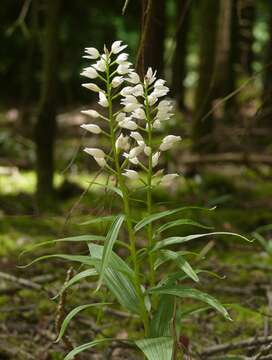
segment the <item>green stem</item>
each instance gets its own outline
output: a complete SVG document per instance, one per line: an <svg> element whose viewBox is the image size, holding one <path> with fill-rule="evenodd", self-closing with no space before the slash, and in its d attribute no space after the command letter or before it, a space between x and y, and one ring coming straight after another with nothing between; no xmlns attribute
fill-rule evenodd
<svg viewBox="0 0 272 360"><path fill-rule="evenodd" d="M113 153L113 157L115 165L116 175L119 186L123 196L123 204L130 244L130 248L131 256L134 268L135 280L134 284L140 304L141 308L141 314L143 323L145 330L145 335L147 336L149 332L149 319L147 310L145 306L144 298L143 293L141 287L139 265L137 260L136 243L136 237L133 228L130 211L129 195L122 174L122 168L119 161L119 155L115 145L116 140L115 131L115 124L112 106L111 86L110 81L110 77L109 66L107 65L106 73L107 83L107 91L108 107L110 131L111 143Z"/></svg>
<svg viewBox="0 0 272 360"><path fill-rule="evenodd" d="M145 103L147 123L148 145L151 150L148 160L147 184L147 209L148 215L152 215L152 172L153 174L152 161L152 119L150 109L148 101L148 90L146 86L144 88ZM149 255L150 277L150 285L153 286L155 285L154 261L154 253L150 254ZM152 223L150 223L147 228L148 244L149 248L152 248L154 243L153 234L153 230Z"/></svg>

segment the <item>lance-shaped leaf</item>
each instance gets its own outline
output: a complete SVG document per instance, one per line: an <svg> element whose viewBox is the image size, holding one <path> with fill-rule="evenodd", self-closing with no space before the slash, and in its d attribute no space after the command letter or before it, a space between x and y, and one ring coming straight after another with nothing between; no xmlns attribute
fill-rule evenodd
<svg viewBox="0 0 272 360"><path fill-rule="evenodd" d="M105 270L103 282L114 296L116 297L118 301L124 308L133 313L140 314L141 312L141 307L138 299L133 280L134 276L134 272L118 255L113 252L112 251L109 263ZM103 247L98 245L93 244L89 244L90 254L93 259L101 262L103 250ZM99 273L100 268L100 264L98 264L96 268Z"/></svg>
<svg viewBox="0 0 272 360"><path fill-rule="evenodd" d="M125 218L125 216L123 215L118 215L113 222L106 237L105 244L104 244L102 257L101 266L99 273L99 279L97 289L101 286L106 268L108 265L112 251L114 244L117 239L119 232Z"/></svg>
<svg viewBox="0 0 272 360"><path fill-rule="evenodd" d="M93 266L97 266L97 260L93 259L89 256L81 255L76 255L58 254L54 254L50 255L47 255L39 257L33 260L33 261L26 265L21 265L17 267L24 268L28 267L30 266L37 262L47 259L53 258L57 258L71 261L76 262L78 262L85 265Z"/></svg>
<svg viewBox="0 0 272 360"><path fill-rule="evenodd" d="M80 225L87 225L100 223L109 222L113 221L115 218L115 216L110 215L108 216L100 216L90 220L88 220L84 222L79 224Z"/></svg>
<svg viewBox="0 0 272 360"><path fill-rule="evenodd" d="M172 320L174 309L174 297L169 295L162 295L160 298L159 302L158 307L151 321L151 330L150 328L151 336L154 337L171 336Z"/></svg>
<svg viewBox="0 0 272 360"><path fill-rule="evenodd" d="M210 232L212 233L195 234L182 237L170 237L162 240L156 243L156 244L151 251L151 252L171 245L183 243L194 240L199 238L217 235L219 235L234 236L250 242L252 241L247 238L239 234L228 232Z"/></svg>
<svg viewBox="0 0 272 360"><path fill-rule="evenodd" d="M81 305L77 307L70 311L63 321L61 327L58 337L56 340L56 342L60 341L60 340L63 336L71 320L80 312L88 308L99 306L103 306L111 304L109 303L93 303L91 304Z"/></svg>
<svg viewBox="0 0 272 360"><path fill-rule="evenodd" d="M106 342L112 341L115 339L97 339L99 340L94 340L88 343L83 344L75 348L71 351L65 356L64 360L72 360L78 354L86 350L94 347L98 345L102 344Z"/></svg>
<svg viewBox="0 0 272 360"><path fill-rule="evenodd" d="M179 226L186 225L197 227L205 229L211 229L213 228L204 225L193 220L189 219L180 219L172 221L171 221L159 227L156 232L159 233L160 233L168 229Z"/></svg>
<svg viewBox="0 0 272 360"><path fill-rule="evenodd" d="M176 209L163 211L158 213L156 213L146 217L140 221L135 225L135 232L139 231L141 229L147 225L155 221L163 218L177 213L181 211L192 210L204 210L209 211L214 209L215 208L210 208L210 209L192 206L193 207L181 207Z"/></svg>
<svg viewBox="0 0 272 360"><path fill-rule="evenodd" d="M171 337L161 337L157 338L149 338L135 341L136 344L141 350L145 355L148 360L171 360L172 358L173 346L173 338Z"/></svg>
<svg viewBox="0 0 272 360"><path fill-rule="evenodd" d="M179 297L182 298L190 298L203 302L207 304L216 310L223 315L226 319L231 320L231 319L227 311L223 305L215 298L206 293L203 292L196 289L174 285L170 285L166 286L163 286L152 288L148 290L149 293L160 294L166 294Z"/></svg>

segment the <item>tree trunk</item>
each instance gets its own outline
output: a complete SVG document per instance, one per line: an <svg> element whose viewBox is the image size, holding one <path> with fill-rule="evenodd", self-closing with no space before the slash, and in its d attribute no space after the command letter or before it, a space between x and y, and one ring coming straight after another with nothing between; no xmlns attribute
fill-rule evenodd
<svg viewBox="0 0 272 360"><path fill-rule="evenodd" d="M56 119L57 97L58 71L57 72L58 28L60 17L59 15L61 0L46 0L46 18L43 55L43 63L41 89L41 95L35 132L36 147L37 187L36 191L37 195L38 205L41 209L50 207L54 196L53 178L54 174L54 145L56 133Z"/></svg>
<svg viewBox="0 0 272 360"><path fill-rule="evenodd" d="M212 107L214 98L214 72L216 49L217 34L219 11L219 0L201 0L199 16L199 41L200 45L199 52L199 77L195 100L195 112L193 120L192 132L193 146L194 151L203 152L211 151L214 147L211 141L214 124L213 114L209 113Z"/></svg>
<svg viewBox="0 0 272 360"><path fill-rule="evenodd" d="M142 0L142 9L141 30L141 34L140 43L138 49L136 64L137 70L140 74L143 77L148 67L151 67L155 70L157 70L158 76L162 76L163 72L164 64L163 58L164 54L165 26L165 10L166 0Z"/></svg>
<svg viewBox="0 0 272 360"><path fill-rule="evenodd" d="M253 44L254 40L253 31L256 15L256 8L255 10L256 0L238 0L239 25L240 31L239 43L240 53L240 64L243 72L248 75L252 75L252 65L254 57L253 50Z"/></svg>
<svg viewBox="0 0 272 360"><path fill-rule="evenodd" d="M184 81L186 74L186 61L189 30L190 23L191 7L191 0L177 0L176 9L177 9L176 36L176 46L172 66L172 85L171 89L173 97L176 99L179 109L182 110L185 108L184 101L185 92Z"/></svg>

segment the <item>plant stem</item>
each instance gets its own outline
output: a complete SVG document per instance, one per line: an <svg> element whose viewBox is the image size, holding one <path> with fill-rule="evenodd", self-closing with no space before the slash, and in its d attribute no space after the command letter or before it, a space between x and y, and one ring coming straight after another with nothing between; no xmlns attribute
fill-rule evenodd
<svg viewBox="0 0 272 360"><path fill-rule="evenodd" d="M130 248L131 256L133 264L135 277L135 283L134 283L137 295L140 303L142 319L145 331L145 335L147 336L149 332L149 319L147 310L145 306L144 297L141 287L139 266L137 261L136 242L136 237L133 228L130 211L129 195L122 175L122 169L119 160L119 155L115 143L116 142L114 117L112 107L112 100L110 78L109 68L107 64L106 74L107 82L107 97L109 106L108 107L110 131L111 144L112 148L117 180L121 191L123 196L123 206L126 219L126 223L129 237L130 244Z"/></svg>
<svg viewBox="0 0 272 360"><path fill-rule="evenodd" d="M152 152L152 121L150 109L148 101L148 91L147 86L144 86L145 105L146 111L147 124L148 140L148 145L151 150L148 160L147 186L147 209L148 215L152 215L152 170L153 172L152 163L152 157L153 153ZM155 285L154 262L154 254L149 253L150 276L150 285L153 286ZM153 248L152 247L154 243L153 236L153 230L152 223L150 223L147 228L148 244L149 248Z"/></svg>

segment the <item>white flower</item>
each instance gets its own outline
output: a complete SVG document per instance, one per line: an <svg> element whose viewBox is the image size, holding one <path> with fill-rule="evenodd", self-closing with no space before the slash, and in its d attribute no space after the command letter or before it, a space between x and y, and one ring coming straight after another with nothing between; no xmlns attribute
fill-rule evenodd
<svg viewBox="0 0 272 360"><path fill-rule="evenodd" d="M99 92L99 99L98 103L103 107L108 107L109 105L106 95L102 92Z"/></svg>
<svg viewBox="0 0 272 360"><path fill-rule="evenodd" d="M141 108L139 108L135 109L132 113L132 117L138 119L145 119L146 117L145 111Z"/></svg>
<svg viewBox="0 0 272 360"><path fill-rule="evenodd" d="M92 156L95 158L105 158L106 155L103 150L96 148L84 148L84 150L83 151Z"/></svg>
<svg viewBox="0 0 272 360"><path fill-rule="evenodd" d="M126 80L131 83L136 84L140 83L140 79L138 74L135 72L131 72L130 74L129 72L128 78Z"/></svg>
<svg viewBox="0 0 272 360"><path fill-rule="evenodd" d="M128 54L127 53L123 53L117 56L119 57L116 58L116 62L117 64L121 64L127 61L128 57Z"/></svg>
<svg viewBox="0 0 272 360"><path fill-rule="evenodd" d="M121 91L120 94L125 97L125 96L130 95L132 94L133 88L134 87L128 86L124 87Z"/></svg>
<svg viewBox="0 0 272 360"><path fill-rule="evenodd" d="M162 79L160 79L156 80L156 82L154 84L155 89L157 87L163 86L166 82L166 81Z"/></svg>
<svg viewBox="0 0 272 360"><path fill-rule="evenodd" d="M102 60L97 61L93 66L95 69L101 72L105 72L106 70L106 64L105 60L101 59Z"/></svg>
<svg viewBox="0 0 272 360"><path fill-rule="evenodd" d="M96 118L100 117L100 114L96 111L91 109L89 110L83 110L80 112L86 115L90 116L94 118Z"/></svg>
<svg viewBox="0 0 272 360"><path fill-rule="evenodd" d="M132 95L137 96L135 97L142 96L144 95L144 92L142 84L139 84L137 85L133 88Z"/></svg>
<svg viewBox="0 0 272 360"><path fill-rule="evenodd" d="M120 112L116 117L116 120L118 123L122 121L126 118L126 114L124 112Z"/></svg>
<svg viewBox="0 0 272 360"><path fill-rule="evenodd" d="M152 152L152 151L151 147L147 146L145 146L144 151L144 153L148 156L150 156Z"/></svg>
<svg viewBox="0 0 272 360"><path fill-rule="evenodd" d="M96 92L100 92L101 90L96 84L92 83L85 83L83 84L82 85L82 86L92 91Z"/></svg>
<svg viewBox="0 0 272 360"><path fill-rule="evenodd" d="M142 106L138 101L137 98L132 95L127 95L121 100L121 104L124 105L124 109L122 109L126 112L131 112Z"/></svg>
<svg viewBox="0 0 272 360"><path fill-rule="evenodd" d="M160 120L156 119L153 124L153 128L158 129L161 127L161 123Z"/></svg>
<svg viewBox="0 0 272 360"><path fill-rule="evenodd" d="M122 43L122 41L116 41L112 44L111 49L111 51L113 54L117 54L124 50L127 46L128 45L121 45Z"/></svg>
<svg viewBox="0 0 272 360"><path fill-rule="evenodd" d="M144 149L145 145L143 144L140 145L131 149L128 155L128 158L131 159L136 157L142 153Z"/></svg>
<svg viewBox="0 0 272 360"><path fill-rule="evenodd" d="M155 94L153 91L150 95L148 95L147 101L148 99L148 104L151 106L155 104L157 102L158 98Z"/></svg>
<svg viewBox="0 0 272 360"><path fill-rule="evenodd" d="M115 88L119 86L123 83L124 79L122 76L115 76L112 80L112 87Z"/></svg>
<svg viewBox="0 0 272 360"><path fill-rule="evenodd" d="M130 137L134 139L139 144L137 145L141 145L144 144L144 140L142 136L139 132L131 132L130 135Z"/></svg>
<svg viewBox="0 0 272 360"><path fill-rule="evenodd" d="M156 152L152 157L152 167L156 167L158 163L160 154L160 152Z"/></svg>
<svg viewBox="0 0 272 360"><path fill-rule="evenodd" d="M126 169L124 170L126 171L121 174L127 177L132 180L137 180L139 178L139 174L136 171L128 169Z"/></svg>
<svg viewBox="0 0 272 360"><path fill-rule="evenodd" d="M160 146L160 150L163 151L170 150L168 149L172 148L175 143L181 140L181 137L179 136L171 135L167 135L163 140Z"/></svg>
<svg viewBox="0 0 272 360"><path fill-rule="evenodd" d="M88 57L86 56L84 57L91 59L96 59L100 56L99 52L96 48L92 47L87 47L86 46L85 51L89 56Z"/></svg>
<svg viewBox="0 0 272 360"><path fill-rule="evenodd" d="M152 94L153 94L157 97L161 97L166 95L169 91L169 88L168 87L161 85L163 86L159 86L155 87L155 88Z"/></svg>
<svg viewBox="0 0 272 360"><path fill-rule="evenodd" d="M94 157L95 161L97 162L100 167L104 167L106 165L106 161L105 158L100 158Z"/></svg>
<svg viewBox="0 0 272 360"><path fill-rule="evenodd" d="M130 145L129 144L129 137L127 136L123 136L122 132L117 139L115 144L116 148L117 149L121 149L126 151L128 150Z"/></svg>
<svg viewBox="0 0 272 360"><path fill-rule="evenodd" d="M123 120L119 122L118 121L118 125L122 128L124 128L130 130L136 130L138 128L137 124L128 117Z"/></svg>
<svg viewBox="0 0 272 360"><path fill-rule="evenodd" d="M98 76L98 74L96 70L92 67L88 67L82 70L84 71L79 75L81 75L87 77L91 79L97 78Z"/></svg>
<svg viewBox="0 0 272 360"><path fill-rule="evenodd" d="M118 74L123 75L127 74L131 71L130 69L131 63L129 62L124 62L119 65L118 66L116 70Z"/></svg>
<svg viewBox="0 0 272 360"><path fill-rule="evenodd" d="M146 84L149 85L151 85L156 79L156 71L154 71L154 74L152 69L153 68L149 67L145 76L145 80L144 78Z"/></svg>
<svg viewBox="0 0 272 360"><path fill-rule="evenodd" d="M92 124L82 124L81 127L86 130L94 134L98 134L102 132L102 130L98 125Z"/></svg>
<svg viewBox="0 0 272 360"><path fill-rule="evenodd" d="M171 183L173 179L174 179L179 176L177 173L173 173L175 174L168 174L162 177L161 181L159 182L163 185L167 185Z"/></svg>

